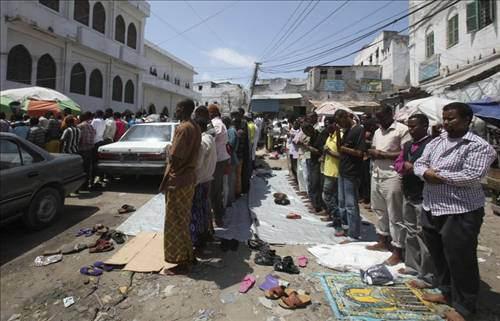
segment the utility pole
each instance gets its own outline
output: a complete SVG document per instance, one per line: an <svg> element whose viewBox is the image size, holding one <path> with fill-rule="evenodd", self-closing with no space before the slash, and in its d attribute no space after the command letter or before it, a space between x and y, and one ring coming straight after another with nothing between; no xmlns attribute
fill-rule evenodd
<svg viewBox="0 0 500 321"><path fill-rule="evenodd" d="M252 98L254 90L254 89L258 74L259 66L262 64L258 62L255 62L255 66L253 75L252 80L250 87L250 103Z"/></svg>

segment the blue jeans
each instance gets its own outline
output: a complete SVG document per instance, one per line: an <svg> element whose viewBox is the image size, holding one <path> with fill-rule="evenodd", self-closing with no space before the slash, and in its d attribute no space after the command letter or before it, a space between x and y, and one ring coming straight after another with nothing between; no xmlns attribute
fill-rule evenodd
<svg viewBox="0 0 500 321"><path fill-rule="evenodd" d="M338 178L334 177L324 176L323 190L322 193L323 200L326 206L327 213L333 218L333 225L336 229L341 227L341 219L339 214L338 203Z"/></svg>
<svg viewBox="0 0 500 321"><path fill-rule="evenodd" d="M348 228L348 236L352 238L360 238L361 222L358 201L359 197L358 193L359 189L359 183L358 179L339 176L338 181L339 207L339 211L342 222L342 225L344 229Z"/></svg>

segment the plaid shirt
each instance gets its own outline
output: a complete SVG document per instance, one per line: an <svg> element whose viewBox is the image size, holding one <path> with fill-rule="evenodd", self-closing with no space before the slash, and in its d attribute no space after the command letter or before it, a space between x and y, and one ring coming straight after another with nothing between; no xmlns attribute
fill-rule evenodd
<svg viewBox="0 0 500 321"><path fill-rule="evenodd" d="M493 147L480 137L470 132L466 134L461 138L455 141L449 141L447 131L440 136L431 141L426 147L421 157L414 164L414 173L422 179L426 170L430 168L434 169L438 175L444 178L445 184L435 184L425 183L423 193L423 208L435 216L465 213L484 207L485 197L481 184L481 180L486 174L490 166L497 156Z"/></svg>
<svg viewBox="0 0 500 321"><path fill-rule="evenodd" d="M46 133L45 129L37 125L30 128L27 139L31 142L39 146L40 147L44 148L46 141Z"/></svg>
<svg viewBox="0 0 500 321"><path fill-rule="evenodd" d="M81 151L85 151L92 150L94 147L94 141L96 133L96 130L86 121L85 121L76 126L80 129L80 133L79 150Z"/></svg>

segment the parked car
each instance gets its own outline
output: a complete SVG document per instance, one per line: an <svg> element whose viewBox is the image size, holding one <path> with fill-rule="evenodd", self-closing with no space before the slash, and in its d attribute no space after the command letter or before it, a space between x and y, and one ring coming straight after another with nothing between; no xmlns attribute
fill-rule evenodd
<svg viewBox="0 0 500 321"><path fill-rule="evenodd" d="M124 134L118 142L112 143L98 147L98 160L97 164L98 172L119 175L162 175L165 170L168 149L172 141L175 128L179 123L168 122L164 123L147 123L134 125Z"/></svg>
<svg viewBox="0 0 500 321"><path fill-rule="evenodd" d="M38 229L45 227L55 220L62 213L65 197L69 194L75 192L85 181L85 176L82 159L79 155L65 154L52 154L24 139L10 133L0 133L0 224L4 223L19 217L23 218L28 227Z"/></svg>

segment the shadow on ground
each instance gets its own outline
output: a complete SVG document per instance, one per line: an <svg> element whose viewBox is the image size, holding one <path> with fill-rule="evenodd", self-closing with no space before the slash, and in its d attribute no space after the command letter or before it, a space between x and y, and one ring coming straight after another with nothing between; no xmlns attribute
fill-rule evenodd
<svg viewBox="0 0 500 321"><path fill-rule="evenodd" d="M162 177L158 176L121 176L109 180L104 187L98 188L94 191L108 191L129 193L146 194L158 194L158 188L161 182Z"/></svg>
<svg viewBox="0 0 500 321"><path fill-rule="evenodd" d="M474 321L495 321L500 320L500 304L499 306L500 298L500 293L494 292L488 284L481 280L477 314L471 319Z"/></svg>
<svg viewBox="0 0 500 321"><path fill-rule="evenodd" d="M85 206L65 205L62 216L52 225L40 231L32 231L26 228L20 220L14 221L0 228L0 265L3 265L48 240L56 236L89 217L100 209L92 206Z"/></svg>

